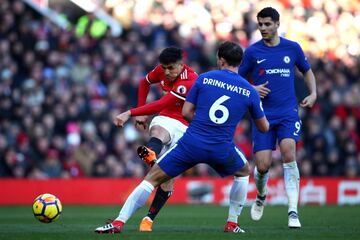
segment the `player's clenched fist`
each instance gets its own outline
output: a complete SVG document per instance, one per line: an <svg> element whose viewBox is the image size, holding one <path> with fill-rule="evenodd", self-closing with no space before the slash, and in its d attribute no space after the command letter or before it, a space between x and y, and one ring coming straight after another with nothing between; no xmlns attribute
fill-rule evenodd
<svg viewBox="0 0 360 240"><path fill-rule="evenodd" d="M147 121L147 116L136 116L135 119L135 127L139 130L146 130L148 126Z"/></svg>
<svg viewBox="0 0 360 240"><path fill-rule="evenodd" d="M113 121L114 125L118 127L123 127L124 124L128 121L131 116L131 113L128 109L128 111L121 113L115 117L115 119Z"/></svg>

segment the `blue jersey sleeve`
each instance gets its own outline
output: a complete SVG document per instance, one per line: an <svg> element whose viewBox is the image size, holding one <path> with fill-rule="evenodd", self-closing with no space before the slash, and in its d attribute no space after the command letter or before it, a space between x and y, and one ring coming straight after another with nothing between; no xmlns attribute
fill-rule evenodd
<svg viewBox="0 0 360 240"><path fill-rule="evenodd" d="M238 74L244 78L246 79L247 75L251 72L252 72L252 65L253 67L251 53L249 49L247 49L246 51L245 49L244 55L242 61L238 70Z"/></svg>
<svg viewBox="0 0 360 240"><path fill-rule="evenodd" d="M263 110L262 103L260 99L260 97L256 90L254 88L251 95L252 95L251 104L249 108L250 115L251 115L253 119L257 119L261 118L265 115Z"/></svg>
<svg viewBox="0 0 360 240"><path fill-rule="evenodd" d="M194 84L191 88L188 94L187 93L186 101L191 103L195 105L197 104L198 94L200 86L200 84L199 80L201 77L199 76L197 80L196 80Z"/></svg>
<svg viewBox="0 0 360 240"><path fill-rule="evenodd" d="M297 58L296 59L296 63L295 63L298 69L303 73L307 72L310 68L310 65L302 49L299 44L296 43L295 45L296 47L296 54Z"/></svg>

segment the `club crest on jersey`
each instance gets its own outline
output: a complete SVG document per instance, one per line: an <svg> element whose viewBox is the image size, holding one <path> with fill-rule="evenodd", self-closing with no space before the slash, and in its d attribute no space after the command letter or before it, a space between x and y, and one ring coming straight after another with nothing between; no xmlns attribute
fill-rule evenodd
<svg viewBox="0 0 360 240"><path fill-rule="evenodd" d="M265 73L265 69L264 68L260 68L258 72L259 76L263 76Z"/></svg>
<svg viewBox="0 0 360 240"><path fill-rule="evenodd" d="M181 85L177 87L176 92L177 92L181 94L185 94L187 92L187 88L183 85Z"/></svg>
<svg viewBox="0 0 360 240"><path fill-rule="evenodd" d="M285 56L283 59L283 60L285 63L289 63L290 61L290 57L289 56Z"/></svg>

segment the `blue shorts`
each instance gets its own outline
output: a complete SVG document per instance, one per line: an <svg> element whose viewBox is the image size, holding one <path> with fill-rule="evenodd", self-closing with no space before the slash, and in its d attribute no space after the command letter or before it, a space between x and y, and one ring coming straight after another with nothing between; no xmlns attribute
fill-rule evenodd
<svg viewBox="0 0 360 240"><path fill-rule="evenodd" d="M294 115L281 118L273 119L268 119L270 126L268 132L264 133L258 131L254 124L252 129L253 137L253 150L255 154L257 151L266 150L270 150L268 149L275 150L276 148L276 143L281 141L282 139L289 138L293 139L297 142L299 140L301 132L301 121L298 115L294 113Z"/></svg>
<svg viewBox="0 0 360 240"><path fill-rule="evenodd" d="M182 173L200 163L205 163L212 167L218 174L222 177L228 176L233 174L239 170L245 165L247 161L243 153L233 144L229 145L227 149L214 147L213 150L203 149L195 145L191 144L185 144L180 140L177 144L159 158L157 162L161 169L168 175L172 177L176 177Z"/></svg>

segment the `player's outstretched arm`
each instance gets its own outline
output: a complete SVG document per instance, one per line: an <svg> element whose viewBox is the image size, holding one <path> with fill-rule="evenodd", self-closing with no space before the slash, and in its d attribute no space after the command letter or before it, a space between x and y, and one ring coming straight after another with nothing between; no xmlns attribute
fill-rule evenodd
<svg viewBox="0 0 360 240"><path fill-rule="evenodd" d="M124 124L128 121L130 117L135 116L139 116L152 115L158 113L162 110L171 105L174 105L178 100L179 99L170 93L168 93L165 95L160 99L151 103L149 103L143 106L131 109L116 116L113 122L117 127L123 127Z"/></svg>
<svg viewBox="0 0 360 240"><path fill-rule="evenodd" d="M316 87L316 82L315 77L311 69L309 69L304 75L305 82L309 90L310 94L301 101L300 106L303 107L312 107L315 103L317 98Z"/></svg>
<svg viewBox="0 0 360 240"><path fill-rule="evenodd" d="M264 115L264 117L257 119L253 120L255 121L255 124L258 130L264 133L268 131L269 129L269 123L266 117Z"/></svg>
<svg viewBox="0 0 360 240"><path fill-rule="evenodd" d="M153 102L147 104L143 106L131 109L131 116L147 116L159 113L160 112L168 107L176 104L179 100L179 99L170 92L160 98L160 99ZM180 100L180 101L184 101L182 100Z"/></svg>
<svg viewBox="0 0 360 240"><path fill-rule="evenodd" d="M194 116L195 112L195 105L192 103L185 101L185 102L182 109L182 114L185 119L189 122L191 122Z"/></svg>

